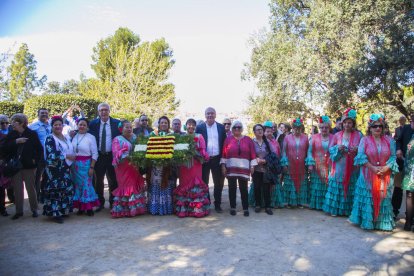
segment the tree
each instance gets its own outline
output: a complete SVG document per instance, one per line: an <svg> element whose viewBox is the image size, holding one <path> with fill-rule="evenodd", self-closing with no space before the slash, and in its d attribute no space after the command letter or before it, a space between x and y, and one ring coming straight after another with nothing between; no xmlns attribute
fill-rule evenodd
<svg viewBox="0 0 414 276"><path fill-rule="evenodd" d="M7 69L8 74L9 78L7 85L9 95L9 99L13 101L23 101L29 98L36 89L41 89L48 78L45 75L40 78L37 77L36 68L37 61L34 59L34 55L30 53L27 44L23 43L15 55L10 65Z"/></svg>
<svg viewBox="0 0 414 276"><path fill-rule="evenodd" d="M107 80L112 81L115 73L115 59L118 52L120 48L124 48L126 51L128 53L136 48L140 41L140 37L127 28L119 28L115 33L115 34L99 41L93 50L92 60L95 62L91 66L94 71L99 79L103 81Z"/></svg>
<svg viewBox="0 0 414 276"><path fill-rule="evenodd" d="M145 113L149 116L154 118L164 115L173 115L179 104L175 97L174 85L168 83L169 71L174 64L172 57L173 53L166 41L163 39L159 39L152 42L144 42L139 44L138 36L128 29L121 28L116 31L115 35L99 41L97 45L94 49L94 60L98 62L93 65L99 79L82 79L79 88L81 95L97 99L108 102L115 113L131 114L138 114Z"/></svg>
<svg viewBox="0 0 414 276"><path fill-rule="evenodd" d="M372 100L380 102L380 98L387 99L386 104L392 104L404 113L404 108L399 108L407 99L401 96L401 88L412 85L412 60L413 56L411 51L413 30L411 10L411 1L340 0L336 1L312 0L295 1L273 0L270 5L271 9L271 30L252 39L253 49L250 63L246 67L243 77L255 79L261 93L251 99L252 109L258 111L263 107L277 107L279 112L288 110L286 116L293 116L295 112L306 115L308 113L315 114L327 112L333 116L350 104L354 106ZM391 90L394 96L388 97ZM407 63L400 59L408 59ZM397 90L399 96L395 96Z"/></svg>
<svg viewBox="0 0 414 276"><path fill-rule="evenodd" d="M61 85L59 82L55 81L48 82L47 87L44 93L47 94L69 94L78 95L80 94L79 87L79 82L73 79L69 80L67 80Z"/></svg>

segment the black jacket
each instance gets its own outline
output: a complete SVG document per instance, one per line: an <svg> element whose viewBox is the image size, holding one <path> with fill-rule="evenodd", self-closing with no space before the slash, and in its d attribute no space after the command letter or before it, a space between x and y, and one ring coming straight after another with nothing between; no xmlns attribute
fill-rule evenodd
<svg viewBox="0 0 414 276"><path fill-rule="evenodd" d="M99 118L92 120L89 125L89 130L88 132L94 136L95 136L98 150L100 149L99 135L101 120L102 119ZM109 118L111 130L111 136L112 140L117 136L121 135L121 133L119 130L118 126L120 122L120 121L111 117Z"/></svg>
<svg viewBox="0 0 414 276"><path fill-rule="evenodd" d="M219 155L221 158L224 142L227 137L224 126L221 124L216 122L217 126L219 142ZM208 137L206 123L199 124L196 128L195 132L201 134L205 140L206 146L207 148L208 141Z"/></svg>
<svg viewBox="0 0 414 276"><path fill-rule="evenodd" d="M404 125L399 136L396 141L396 149L398 150L402 150L404 157L405 155L407 150L407 146L411 139L414 133L414 130L412 129L410 124L406 124L408 125Z"/></svg>
<svg viewBox="0 0 414 276"><path fill-rule="evenodd" d="M3 144L2 149L4 149L6 157L5 159L8 160L12 158L17 155L19 145L23 147L21 158L21 162L24 169L31 169L36 168L38 163L43 157L43 148L38 137L37 133L26 127L22 134L14 130L10 132L6 137ZM29 138L25 143L21 144L16 144L16 139L25 137L23 138Z"/></svg>

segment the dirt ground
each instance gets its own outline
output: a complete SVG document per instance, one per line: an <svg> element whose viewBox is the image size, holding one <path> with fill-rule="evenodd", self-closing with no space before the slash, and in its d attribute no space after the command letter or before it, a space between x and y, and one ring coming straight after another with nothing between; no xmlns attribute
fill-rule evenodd
<svg viewBox="0 0 414 276"><path fill-rule="evenodd" d="M403 219L398 222L397 228L393 233L364 231L350 224L346 218L331 217L321 212L305 209L274 209L274 215L270 216L263 212L256 214L252 209L248 218L244 217L238 203L238 214L234 217L230 216L227 192L225 187L223 207L225 212L217 215L213 210L211 215L201 219L187 218L181 219L174 216L161 217L148 215L132 218L112 219L107 208L93 217L71 215L63 224L57 224L44 217L31 218L27 200L25 204L25 216L13 222L9 217L0 217L0 275L199 275L366 275L374 273L380 275L414 275L414 233L402 231ZM14 214L14 205L8 207L9 214Z"/></svg>

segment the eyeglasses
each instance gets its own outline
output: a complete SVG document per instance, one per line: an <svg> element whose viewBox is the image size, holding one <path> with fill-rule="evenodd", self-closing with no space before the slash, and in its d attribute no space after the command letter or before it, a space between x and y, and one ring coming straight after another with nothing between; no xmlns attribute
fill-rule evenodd
<svg viewBox="0 0 414 276"><path fill-rule="evenodd" d="M373 128L375 128L373 129L379 128L383 129L383 125L374 125L370 127Z"/></svg>
<svg viewBox="0 0 414 276"><path fill-rule="evenodd" d="M226 126L227 125L231 125L231 123L224 123L222 124Z"/></svg>
<svg viewBox="0 0 414 276"><path fill-rule="evenodd" d="M1 125L8 125L10 123L6 122L1 122Z"/></svg>
<svg viewBox="0 0 414 276"><path fill-rule="evenodd" d="M243 128L240 126L235 126L231 129L239 129L239 130Z"/></svg>

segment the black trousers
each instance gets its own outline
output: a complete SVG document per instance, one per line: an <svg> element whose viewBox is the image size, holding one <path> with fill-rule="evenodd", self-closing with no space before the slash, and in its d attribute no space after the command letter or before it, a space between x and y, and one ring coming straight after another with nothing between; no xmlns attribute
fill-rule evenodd
<svg viewBox="0 0 414 276"><path fill-rule="evenodd" d="M393 211L395 216L398 216L399 212L399 210L401 207L403 196L403 191L401 187L394 187L393 193L392 196L392 201Z"/></svg>
<svg viewBox="0 0 414 276"><path fill-rule="evenodd" d="M221 181L222 175L220 164L220 158L221 157L218 156L210 158L210 160L202 165L202 177L203 181L207 184L209 184L209 180L210 172L211 171L213 179L214 187L214 203L215 207L220 207L222 200L222 194L224 183L224 181ZM210 195L209 198L210 200Z"/></svg>
<svg viewBox="0 0 414 276"><path fill-rule="evenodd" d="M42 192L44 185L44 184L46 181L46 177L44 176L46 164L44 160L42 160L38 162L35 179L35 187L38 201L41 202L43 202L42 198L43 196L43 192Z"/></svg>
<svg viewBox="0 0 414 276"><path fill-rule="evenodd" d="M108 180L109 194L109 201L112 206L113 201L113 197L112 192L116 189L118 185L117 186L116 176L114 168L112 164L112 158L113 156L111 152L107 154L100 154L97 161L95 165L95 190L97 194L102 207L105 203L104 192L104 180L105 174Z"/></svg>
<svg viewBox="0 0 414 276"><path fill-rule="evenodd" d="M414 216L414 192L406 191L406 224L408 225L412 225L414 221L413 222Z"/></svg>
<svg viewBox="0 0 414 276"><path fill-rule="evenodd" d="M4 187L0 187L0 213L2 213L6 210L5 205L5 189Z"/></svg>
<svg viewBox="0 0 414 276"><path fill-rule="evenodd" d="M237 208L236 207L236 203L237 185L237 180L239 184L239 191L240 191L243 210L248 210L248 180L244 178L240 177L229 177L228 180L229 191L229 195L230 207L233 209Z"/></svg>
<svg viewBox="0 0 414 276"><path fill-rule="evenodd" d="M270 208L270 183L266 183L263 181L264 173L262 172L257 172L255 171L252 176L254 185L254 189L255 201L256 207L261 207L262 205L262 193L264 200L265 208Z"/></svg>

